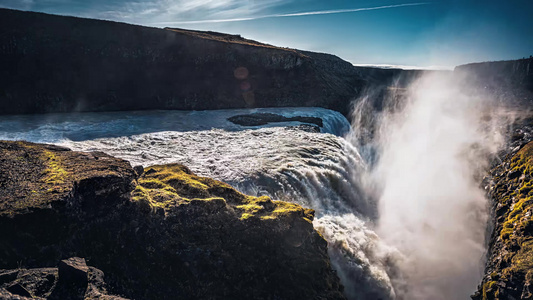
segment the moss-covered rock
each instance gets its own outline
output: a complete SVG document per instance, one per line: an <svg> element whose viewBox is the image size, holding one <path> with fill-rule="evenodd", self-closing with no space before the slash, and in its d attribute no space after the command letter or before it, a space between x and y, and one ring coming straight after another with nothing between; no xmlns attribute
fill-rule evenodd
<svg viewBox="0 0 533 300"><path fill-rule="evenodd" d="M89 193L105 195L113 197L126 193L135 176L134 172L128 162L116 159L100 152L84 153L73 152L68 149L51 145L41 145L25 142L0 142L0 149L1 155L0 162L2 169L0 176L0 216L18 216L27 214L33 211L66 204L76 188L90 189ZM90 182L90 186L84 185Z"/></svg>
<svg viewBox="0 0 533 300"><path fill-rule="evenodd" d="M302 218L306 223L311 223L314 217L314 211L310 209L305 209L296 204L280 201L274 201L266 196L259 197L247 196L237 191L227 184L210 178L196 176L185 166L177 164L150 166L138 180L138 184L132 193L132 200L147 203L144 205L154 210L162 207L167 214L177 209L181 205L186 205L192 203L204 202L203 206L228 207L242 220L251 219L258 219L263 221L291 217Z"/></svg>
<svg viewBox="0 0 533 300"><path fill-rule="evenodd" d="M137 299L343 299L342 288L327 255L327 243L312 226L313 211L294 204L272 200L267 197L253 197L242 194L226 184L209 178L196 176L186 167L176 164L148 167L142 172L135 172L127 162L101 153L81 153L58 147L20 142L0 142L0 226L0 269L54 267L59 260L76 256L85 258L88 264L105 272L108 289L111 294Z"/></svg>
<svg viewBox="0 0 533 300"><path fill-rule="evenodd" d="M533 224L532 220L533 208L533 142L526 145L516 153L508 155L504 161L491 171L492 177L492 183L490 187L489 195L493 201L494 227L489 245L489 255L487 264L486 275L478 292L472 298L477 299L533 299L532 289L533 277Z"/></svg>

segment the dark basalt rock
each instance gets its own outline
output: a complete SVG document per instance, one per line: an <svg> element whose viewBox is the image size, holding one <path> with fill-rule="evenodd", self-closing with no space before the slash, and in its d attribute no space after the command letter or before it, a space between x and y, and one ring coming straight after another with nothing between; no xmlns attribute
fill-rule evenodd
<svg viewBox="0 0 533 300"><path fill-rule="evenodd" d="M467 76L468 80L464 81L470 86L476 87L481 92L490 94L495 98L499 98L505 106L515 106L519 108L529 110L533 102L533 57L515 60L474 63L458 66L454 70L456 74Z"/></svg>
<svg viewBox="0 0 533 300"><path fill-rule="evenodd" d="M24 297L32 297L31 293L27 290L19 283L14 283L14 284L7 286L6 291L12 294L18 295Z"/></svg>
<svg viewBox="0 0 533 300"><path fill-rule="evenodd" d="M82 258L76 257L60 261L58 267L59 279L53 292L48 299L83 299L88 286L88 268L84 259Z"/></svg>
<svg viewBox="0 0 533 300"><path fill-rule="evenodd" d="M225 183L195 175L187 168L177 164L147 167L141 175L126 162L102 153L80 153L43 145L21 142L0 142L0 269L11 270L0 273L0 297L13 295L7 288L24 295L23 288L36 297L63 299L84 297L88 299L110 294L135 299L344 299L338 277L331 268L327 251L327 242L313 228L314 211L290 203L243 195ZM38 268L40 272L31 286L19 280L20 269ZM83 260L71 257L84 257L89 265L102 270L97 272L83 264ZM61 261L59 271L47 269ZM16 280L21 286L11 286ZM105 286L102 278L105 272Z"/></svg>
<svg viewBox="0 0 533 300"><path fill-rule="evenodd" d="M135 171L137 175L137 177L139 177L144 173L144 169L143 166L139 165L137 166L136 166L133 168Z"/></svg>
<svg viewBox="0 0 533 300"><path fill-rule="evenodd" d="M367 82L351 64L335 56L272 46L230 35L170 28L159 29L114 22L0 9L0 114L11 114L86 111L101 111L163 109L197 110L254 107L314 106L332 109L348 115L351 101L361 92Z"/></svg>
<svg viewBox="0 0 533 300"><path fill-rule="evenodd" d="M25 299L67 299L71 300L80 299L88 299L127 300L121 297L110 295L107 291L105 282L103 272L93 267L87 267L83 258L71 258L60 262L57 268L44 268L5 270L0 270L0 277L4 274L10 274L10 280L0 284L0 299L10 300ZM79 276L81 273L85 274L83 278ZM73 266L74 262L78 266Z"/></svg>
<svg viewBox="0 0 533 300"><path fill-rule="evenodd" d="M455 67L455 71L460 72L470 72L470 73L476 81L484 83L488 87L493 87L498 86L510 88L527 90L533 93L533 57L514 60L473 63L467 64Z"/></svg>
<svg viewBox="0 0 533 300"><path fill-rule="evenodd" d="M292 117L287 117L280 115L272 113L251 113L253 114L242 115L238 115L228 118L229 121L235 124L243 126L260 126L272 123L288 122L295 121L299 122L304 123L314 124L320 127L323 127L323 122L321 118L313 117L298 116Z"/></svg>

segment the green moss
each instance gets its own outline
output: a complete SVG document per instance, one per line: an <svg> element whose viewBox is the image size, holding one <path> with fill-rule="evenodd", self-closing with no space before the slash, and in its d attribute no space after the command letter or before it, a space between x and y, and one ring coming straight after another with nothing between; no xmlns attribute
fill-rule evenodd
<svg viewBox="0 0 533 300"><path fill-rule="evenodd" d="M499 275L497 272L494 272L490 274L491 281L492 280L498 280L500 276Z"/></svg>
<svg viewBox="0 0 533 300"><path fill-rule="evenodd" d="M252 202L252 203L245 204L237 206L235 207L238 209L246 212L246 214L256 214L264 210L264 207L255 203Z"/></svg>
<svg viewBox="0 0 533 300"><path fill-rule="evenodd" d="M136 201L140 201L144 200L151 201L151 198L149 194L147 189L139 185L138 184L132 192L132 200Z"/></svg>
<svg viewBox="0 0 533 300"><path fill-rule="evenodd" d="M147 213L153 211L153 202L147 190L141 186L136 186L136 188L132 191L131 196L132 196L132 200L138 204L142 211L147 212Z"/></svg>
<svg viewBox="0 0 533 300"><path fill-rule="evenodd" d="M168 188L170 187L159 180L154 178L149 178L148 179L144 179L141 183L143 187L151 189L161 189Z"/></svg>
<svg viewBox="0 0 533 300"><path fill-rule="evenodd" d="M136 188L131 194L132 200L136 202L144 202L149 204L152 209L162 208L167 211L178 205L185 205L195 201L203 201L207 203L223 203L224 198L210 192L212 188L221 187L233 190L233 192L240 195L243 199L246 197L233 189L227 184L207 178L196 176L187 168L181 165L175 164L162 165L146 168L144 174L138 179Z"/></svg>
<svg viewBox="0 0 533 300"><path fill-rule="evenodd" d="M494 300L498 299L499 292L496 281L487 281L483 286L482 290L483 300Z"/></svg>
<svg viewBox="0 0 533 300"><path fill-rule="evenodd" d="M240 218L240 220L246 220L250 218L254 217L253 214L247 213L243 213Z"/></svg>
<svg viewBox="0 0 533 300"><path fill-rule="evenodd" d="M135 174L129 163L122 160L116 159L102 153L79 153L48 145L42 145L19 141L20 142L2 142L0 146L0 152L2 159L2 171L6 178L10 179L9 184L4 186L0 190L0 215L10 215L25 214L36 208L50 208L53 202L67 200L75 186L87 179L97 178L97 184L93 187L100 189L113 188L113 186L99 186L102 182L101 178L116 178L111 182L116 185L118 181L124 181L126 185L133 179Z"/></svg>
<svg viewBox="0 0 533 300"><path fill-rule="evenodd" d="M519 231L522 233L523 229L529 226L531 219L530 215L533 210L533 196L530 195L533 189L533 182L531 176L529 175L533 170L533 144L530 143L518 152L511 160L511 169L514 171L519 170L525 174L529 174L526 178L520 185L518 190L514 190L511 194L501 198L500 203L503 205L508 205L511 199L515 201L514 205L510 209L505 218L502 229L500 233L500 238L505 241L512 239L515 232ZM529 211L529 215L525 213Z"/></svg>
<svg viewBox="0 0 533 300"><path fill-rule="evenodd" d="M44 150L42 158L46 163L47 167L43 172L43 181L48 184L59 185L65 183L68 173L64 168L60 157L54 153L50 151Z"/></svg>
<svg viewBox="0 0 533 300"><path fill-rule="evenodd" d="M526 273L533 269L533 240L527 240L529 241L522 242L520 250L516 254L512 259L512 271L517 272Z"/></svg>
<svg viewBox="0 0 533 300"><path fill-rule="evenodd" d="M303 209L300 205L282 201L272 201L268 196L256 197L247 196L244 204L236 206L237 210L241 211L241 220L245 220L252 217L256 217L262 220L275 220L280 218L289 217L292 215L296 215L311 220L313 219L314 211L310 209Z"/></svg>
<svg viewBox="0 0 533 300"><path fill-rule="evenodd" d="M131 193L131 199L135 202L139 203L142 209L148 211L152 211L158 208L168 208L176 203L176 200L180 199L175 190L168 186L157 180L151 179L146 180L140 179L139 183Z"/></svg>
<svg viewBox="0 0 533 300"><path fill-rule="evenodd" d="M483 299L498 299L499 290L495 284L496 280L505 282L511 280L517 280L517 278L526 278L529 273L533 268L533 221L530 219L533 214L533 179L531 175L533 168L533 143L530 143L513 156L510 167L511 171L520 171L524 176L519 179L507 180L503 178L499 180L500 183L496 190L495 196L498 200L503 212L503 220L499 234L504 249L507 250L501 259L504 267L499 272L491 276L491 281L486 282L483 286Z"/></svg>
<svg viewBox="0 0 533 300"><path fill-rule="evenodd" d="M275 201L276 206L274 210L268 215L262 217L262 219L275 219L293 214L296 214L303 213L303 217L306 218L310 219L314 218L311 215L315 212L312 210L304 210L302 213L302 208L299 205L291 203L280 201Z"/></svg>
<svg viewBox="0 0 533 300"><path fill-rule="evenodd" d="M178 205L186 205L194 201L202 201L217 206L224 206L228 204L234 207L234 211L238 214L240 219L244 221L253 218L257 218L261 220L271 220L291 216L292 214L300 216L309 220L313 219L314 210L304 209L299 205L281 201L274 201L265 196L255 197L244 195L225 183L209 178L194 175L187 167L176 164L147 167L144 173L138 180L138 185L132 193L132 201L148 203L152 209L161 208L167 211Z"/></svg>

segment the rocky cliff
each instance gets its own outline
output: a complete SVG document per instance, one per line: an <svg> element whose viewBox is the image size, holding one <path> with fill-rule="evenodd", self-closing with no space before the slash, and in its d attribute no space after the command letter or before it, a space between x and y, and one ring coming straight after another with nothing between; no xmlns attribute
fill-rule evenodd
<svg viewBox="0 0 533 300"><path fill-rule="evenodd" d="M510 105L514 105L529 108L533 103L533 57L508 61L485 62L462 65L455 68L454 72L468 75L468 83L474 86L500 98L501 104Z"/></svg>
<svg viewBox="0 0 533 300"><path fill-rule="evenodd" d="M0 270L0 296L9 299L32 297L59 299L65 295L70 299L118 299L122 297L136 299L344 299L338 277L331 268L327 252L327 242L312 226L314 211L290 203L243 195L224 183L192 174L185 166L175 164L133 169L128 162L98 152L88 153L74 152L60 147L22 142L0 142Z"/></svg>
<svg viewBox="0 0 533 300"><path fill-rule="evenodd" d="M518 121L517 128L513 134L511 144L513 150L506 154L501 162L493 167L483 181L490 200L492 217L489 228L490 231L486 269L484 278L476 294L471 297L476 300L513 299L533 299L533 223L532 219L533 209L533 142L527 142L532 139L533 127L533 118Z"/></svg>
<svg viewBox="0 0 533 300"><path fill-rule="evenodd" d="M245 39L239 36L168 28L160 29L106 21L0 9L0 114L11 114L82 111L138 110L147 109L172 109L193 110L256 107L299 106L315 106L333 109L348 115L350 101L357 96L366 83L361 74L349 63L335 56L272 46Z"/></svg>

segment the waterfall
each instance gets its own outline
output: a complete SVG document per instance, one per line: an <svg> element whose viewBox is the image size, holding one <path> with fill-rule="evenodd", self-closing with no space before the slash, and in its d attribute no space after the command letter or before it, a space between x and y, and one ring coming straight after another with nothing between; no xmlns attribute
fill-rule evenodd
<svg viewBox="0 0 533 300"><path fill-rule="evenodd" d="M377 214L377 206L365 193L364 184L367 167L356 147L342 137L350 130L350 123L339 113L321 108L276 108L270 109L207 111L193 112L167 111L69 114L53 115L2 117L0 121L0 139L22 139L31 141L52 143L83 151L101 151L130 161L132 165L151 165L178 162L186 165L199 175L207 176L227 182L245 193L253 195L268 195L275 199L294 202L316 210L315 226L329 242L329 253L333 264L345 286L345 293L352 299L391 299L394 295L389 275L390 263L397 254L396 250L383 244L373 229ZM232 116L252 113L274 113L288 118L297 116L316 117L324 121L320 133L299 130L297 122L272 123L254 127L238 126L226 120Z"/></svg>
<svg viewBox="0 0 533 300"><path fill-rule="evenodd" d="M490 96L472 92L468 84L468 80L453 73L426 73L406 89L391 88L382 110L372 107L374 100L366 94L355 103L353 122L355 131L349 136L353 143L366 148L366 159L372 166L368 173L371 183L366 186L368 195L373 197L378 206L378 218L375 230L385 244L396 249L400 255L395 264L395 273L389 273L397 299L421 300L428 299L468 299L481 279L484 267L485 237L488 212L488 202L480 185L481 179L490 159L504 143L501 132L505 127L504 120L500 116L500 110Z"/></svg>
<svg viewBox="0 0 533 300"><path fill-rule="evenodd" d="M449 79L429 79L417 82L409 89L390 87L386 102L376 105L375 95L370 93L355 101L354 120L351 124L338 112L320 108L281 108L205 111L159 111L67 114L0 117L0 139L53 143L81 151L101 151L143 166L170 163L182 163L199 175L222 180L251 195L267 195L273 198L297 203L316 210L315 227L328 241L330 258L345 287L345 294L351 299L466 299L480 278L482 264L484 224L486 217L485 200L475 181L476 173L500 142L493 133L498 131L483 122L486 110L478 107L485 102L459 92ZM277 114L293 121L301 117L321 118L320 132L300 127L303 123L296 121L267 123L260 126L241 126L228 121L231 116L257 114Z"/></svg>

